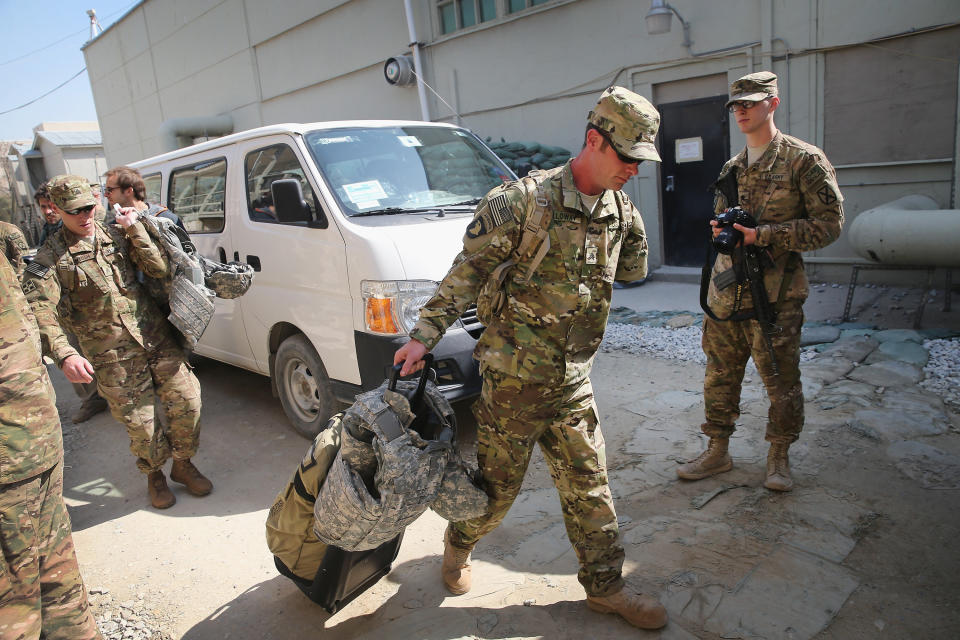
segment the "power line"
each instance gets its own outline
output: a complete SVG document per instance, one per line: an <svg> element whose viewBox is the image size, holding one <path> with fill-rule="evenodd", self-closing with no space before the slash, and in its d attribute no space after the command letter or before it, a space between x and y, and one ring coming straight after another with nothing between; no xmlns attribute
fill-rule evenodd
<svg viewBox="0 0 960 640"><path fill-rule="evenodd" d="M84 28L67 35L49 44L29 52L5 61L0 62L0 66L4 66L23 59L52 47L78 35L82 34L88 30L88 26ZM128 12L140 2L135 3L124 9L109 14L104 18L110 18L119 14Z"/></svg>
<svg viewBox="0 0 960 640"><path fill-rule="evenodd" d="M84 32L87 29L83 29L79 31L68 35L52 43L37 49L0 63L0 66L4 66L13 63L50 48L60 43Z"/></svg>
<svg viewBox="0 0 960 640"><path fill-rule="evenodd" d="M0 112L1 116L26 107L55 92L82 74L87 69L84 67L70 78L56 87L37 97L19 106Z"/></svg>

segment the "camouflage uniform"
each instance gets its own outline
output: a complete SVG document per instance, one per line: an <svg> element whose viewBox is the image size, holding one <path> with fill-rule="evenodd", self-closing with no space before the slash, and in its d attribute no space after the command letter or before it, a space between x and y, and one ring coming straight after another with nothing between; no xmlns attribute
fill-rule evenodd
<svg viewBox="0 0 960 640"><path fill-rule="evenodd" d="M768 351L759 325L754 319L719 322L705 317L702 344L707 360L704 388L705 414L704 434L713 437L729 437L738 418L741 385L747 360L752 356L765 385L770 401L766 439L771 442L790 444L798 438L803 425L803 399L799 367L799 343L803 317L802 305L810 290L799 252L821 249L838 238L843 221L842 198L833 168L819 148L778 132L760 158L748 167L746 148L725 164L720 175L720 180L736 168L739 188L739 205L758 220L756 246L764 249L773 262L765 268L764 282L768 298L777 312L777 324L782 330L772 340L780 374L773 375ZM708 303L713 313L722 318L734 312L737 284L717 287L717 276L733 267L733 256L720 254L714 266L709 287ZM754 308L748 286L741 294L740 309L750 310ZM715 203L716 214L737 203L728 203L718 191ZM785 277L789 277L787 289L780 295ZM787 271L791 266L797 267L791 276Z"/></svg>
<svg viewBox="0 0 960 640"><path fill-rule="evenodd" d="M450 524L450 543L466 550L500 523L519 492L534 444L539 443L559 492L568 534L580 561L579 579L589 595L608 595L622 590L623 547L618 543L618 528L607 477L603 439L588 374L606 325L614 280L633 281L646 277L647 236L639 213L623 193L604 190L592 213L582 204L569 164L543 173L543 189L551 219L549 227L550 248L528 283L522 280L523 265L506 279L507 302L503 312L488 325L474 351L484 377L481 397L473 408L478 424L478 461L491 499L484 517ZM448 326L474 303L493 270L508 259L522 237L524 222L534 209L538 189L530 177L495 188L482 200L464 238L464 247L434 296L424 307L410 336L432 349Z"/></svg>
<svg viewBox="0 0 960 640"><path fill-rule="evenodd" d="M74 551L69 518L62 496L63 476L61 433L54 392L47 370L42 361L37 327L10 263L0 256L0 432L0 616L0 638L84 639L101 637L94 621Z"/></svg>
<svg viewBox="0 0 960 640"><path fill-rule="evenodd" d="M159 470L171 455L178 460L190 459L196 453L199 438L201 401L199 385L172 333L169 324L136 276L139 268L147 277L163 278L169 269L165 256L139 221L126 229L97 222L93 239L80 238L65 227L51 236L24 274L24 290L36 314L46 352L59 364L78 352L69 343L64 330L73 332L79 340L81 352L95 368L100 395L107 401L115 418L126 425L138 467L144 474ZM159 400L168 421L167 433L160 425L155 412L155 396Z"/></svg>
<svg viewBox="0 0 960 640"><path fill-rule="evenodd" d="M27 243L24 235L20 228L10 223L0 221L0 245L2 245L3 252L10 264L14 269L18 277L22 274L25 263L22 256L29 251L29 246Z"/></svg>

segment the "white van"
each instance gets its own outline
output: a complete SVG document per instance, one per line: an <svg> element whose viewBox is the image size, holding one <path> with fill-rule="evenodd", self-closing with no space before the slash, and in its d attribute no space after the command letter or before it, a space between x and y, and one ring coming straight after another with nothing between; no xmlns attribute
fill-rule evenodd
<svg viewBox="0 0 960 640"><path fill-rule="evenodd" d="M223 262L238 260L251 264L257 272L251 289L237 300L216 300L216 314L195 350L199 354L269 376L288 418L299 433L313 438L342 402L351 403L355 394L378 386L389 374L393 356L418 317L419 307L432 296L462 245L462 237L478 200L491 188L516 176L475 135L464 129L444 124L397 121L341 121L306 124L282 124L240 132L131 164L144 175L148 202L162 203L180 217L201 254ZM482 328L472 310L451 327L434 351L440 387L451 401L479 393L480 380L472 352Z"/></svg>

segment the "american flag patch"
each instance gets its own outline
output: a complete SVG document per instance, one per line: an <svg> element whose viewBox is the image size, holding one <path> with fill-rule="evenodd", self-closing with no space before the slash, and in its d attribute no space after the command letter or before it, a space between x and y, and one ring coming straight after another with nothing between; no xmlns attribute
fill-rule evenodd
<svg viewBox="0 0 960 640"><path fill-rule="evenodd" d="M504 194L500 194L491 199L488 204L492 222L495 227L513 220L513 215L508 205L508 200Z"/></svg>
<svg viewBox="0 0 960 640"><path fill-rule="evenodd" d="M50 267L40 264L35 261L31 261L25 268L25 271L35 276L42 278L50 271Z"/></svg>

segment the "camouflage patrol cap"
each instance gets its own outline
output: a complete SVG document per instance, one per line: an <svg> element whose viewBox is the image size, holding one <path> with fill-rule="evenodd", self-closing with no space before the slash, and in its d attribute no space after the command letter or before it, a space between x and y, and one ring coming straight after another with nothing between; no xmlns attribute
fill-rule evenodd
<svg viewBox="0 0 960 640"><path fill-rule="evenodd" d="M619 86L612 86L604 91L595 107L588 116L588 121L606 133L616 150L625 156L639 160L662 161L653 143L661 121L659 113L646 98Z"/></svg>
<svg viewBox="0 0 960 640"><path fill-rule="evenodd" d="M733 82L730 86L730 98L726 104L728 108L731 103L739 101L760 101L778 95L777 76L770 71L763 71L746 75Z"/></svg>
<svg viewBox="0 0 960 640"><path fill-rule="evenodd" d="M75 175L60 175L50 180L48 188L51 201L60 209L67 212L89 206L96 206L98 203L91 190L88 179Z"/></svg>

